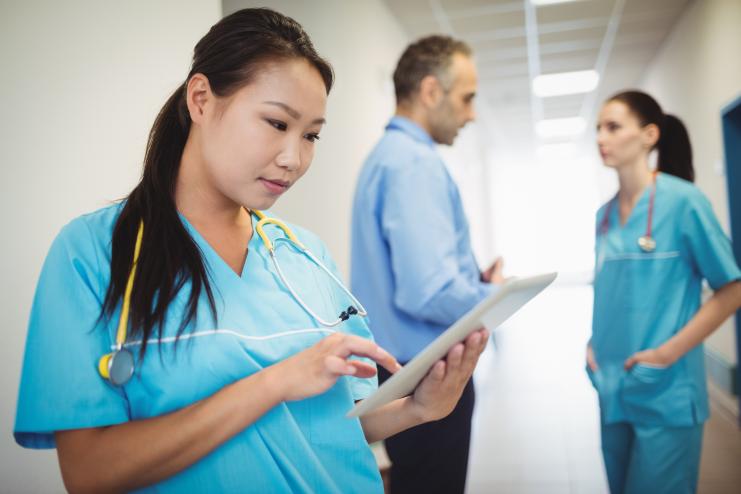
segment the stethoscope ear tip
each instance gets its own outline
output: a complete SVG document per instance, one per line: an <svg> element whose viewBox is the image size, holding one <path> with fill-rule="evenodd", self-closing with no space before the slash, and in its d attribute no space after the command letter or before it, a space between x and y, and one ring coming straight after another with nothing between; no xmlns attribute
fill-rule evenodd
<svg viewBox="0 0 741 494"><path fill-rule="evenodd" d="M339 319L342 321L346 321L347 320L353 315L354 315L358 314L358 310L353 306L351 305L344 311L339 315Z"/></svg>

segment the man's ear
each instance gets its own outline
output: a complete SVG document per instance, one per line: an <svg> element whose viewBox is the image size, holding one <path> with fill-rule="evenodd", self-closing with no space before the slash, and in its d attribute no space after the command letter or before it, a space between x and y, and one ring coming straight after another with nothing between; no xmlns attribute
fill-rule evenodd
<svg viewBox="0 0 741 494"><path fill-rule="evenodd" d="M419 99L425 108L433 108L437 106L444 94L443 89L437 77L431 75L427 75L420 81L419 88Z"/></svg>
<svg viewBox="0 0 741 494"><path fill-rule="evenodd" d="M191 120L195 123L200 123L203 121L206 104L213 99L213 94L207 77L200 73L196 73L188 81L186 89L186 101Z"/></svg>

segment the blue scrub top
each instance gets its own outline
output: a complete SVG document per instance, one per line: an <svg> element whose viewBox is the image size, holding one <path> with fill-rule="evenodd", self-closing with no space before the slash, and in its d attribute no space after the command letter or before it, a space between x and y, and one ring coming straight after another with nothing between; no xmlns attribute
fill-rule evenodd
<svg viewBox="0 0 741 494"><path fill-rule="evenodd" d="M352 216L352 248L351 277L352 289L371 315L371 328L378 343L402 362L407 362L464 314L497 288L480 280L481 273L471 248L469 229L458 189L437 152L433 140L420 126L405 118L396 116L388 124L384 135L366 160L357 183Z"/></svg>
<svg viewBox="0 0 741 494"><path fill-rule="evenodd" d="M657 245L653 253L642 252L636 241L646 232L651 186L647 188L624 225L620 226L617 202L610 208L609 229L605 235L601 232L607 205L602 206L597 215L597 259L594 286L593 332L591 342L599 368L596 373L588 372L598 392L603 424L624 422L672 427L689 426L704 422L709 415L702 344L697 346L667 369L638 364L628 373L623 368L624 361L637 351L656 348L682 329L700 308L703 278L715 290L741 278L741 274L733 255L730 241L721 228L706 197L692 183L660 172L657 176L652 233Z"/></svg>
<svg viewBox="0 0 741 494"><path fill-rule="evenodd" d="M81 217L68 224L55 239L42 270L31 313L14 432L16 442L27 448L55 448L53 431L106 426L167 414L210 396L227 385L301 351L334 331L320 326L295 301L278 278L262 240L253 233L241 278L236 274L182 216L182 220L202 252L212 283L218 314L218 326L214 325L205 295L200 298L196 323L174 342L190 290L187 284L171 304L161 341L151 340L143 361L138 361L134 377L122 389L111 386L98 375L97 361L114 347L118 313L109 321L97 322L109 280L112 230L121 208L118 204ZM355 401L365 398L377 387L377 380L343 377L325 394L300 401L281 403L250 426L183 471L139 492L293 492L312 493L383 492L379 471L358 419L344 417ZM283 241L275 243L282 270L306 303L322 317L334 319L342 308L350 305L345 294L324 273ZM335 272L324 245L312 234L292 225L297 237ZM371 338L366 322L357 316L333 329ZM130 336L127 345L136 356L141 342ZM278 229L268 225L266 232L273 238L284 237Z"/></svg>

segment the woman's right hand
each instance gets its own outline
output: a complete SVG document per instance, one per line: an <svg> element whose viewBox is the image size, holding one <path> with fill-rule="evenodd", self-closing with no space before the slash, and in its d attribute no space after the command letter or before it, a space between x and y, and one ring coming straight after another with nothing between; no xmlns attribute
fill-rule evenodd
<svg viewBox="0 0 741 494"><path fill-rule="evenodd" d="M586 358L587 364L592 372L596 372L598 369L598 367L591 344L587 344L586 354Z"/></svg>
<svg viewBox="0 0 741 494"><path fill-rule="evenodd" d="M337 332L323 339L311 347L265 369L271 376L270 380L279 386L281 401L296 401L320 394L330 389L341 376L346 375L367 378L376 375L376 369L368 363L356 360L350 360L350 356L367 357L387 369L391 374L402 368L395 358L372 341L358 336Z"/></svg>
<svg viewBox="0 0 741 494"><path fill-rule="evenodd" d="M65 485L70 492L126 492L157 483L188 467L252 424L280 402L305 398L328 390L342 374L368 378L375 374L375 368L367 363L347 359L353 355L367 357L395 373L400 367L396 360L372 341L357 336L335 333L300 353L226 386L209 397L168 414L109 426L60 431L55 433L60 464ZM98 468L101 464L114 466L111 468Z"/></svg>

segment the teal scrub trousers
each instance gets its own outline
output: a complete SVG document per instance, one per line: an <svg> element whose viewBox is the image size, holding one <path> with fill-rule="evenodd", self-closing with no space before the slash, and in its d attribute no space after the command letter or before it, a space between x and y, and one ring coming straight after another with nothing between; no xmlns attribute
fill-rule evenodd
<svg viewBox="0 0 741 494"><path fill-rule="evenodd" d="M703 436L703 424L686 427L647 426L621 422L607 425L602 424L601 432L603 456L611 494L689 494L696 493Z"/></svg>

